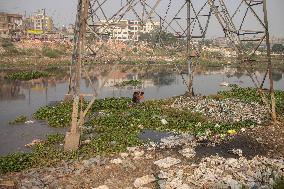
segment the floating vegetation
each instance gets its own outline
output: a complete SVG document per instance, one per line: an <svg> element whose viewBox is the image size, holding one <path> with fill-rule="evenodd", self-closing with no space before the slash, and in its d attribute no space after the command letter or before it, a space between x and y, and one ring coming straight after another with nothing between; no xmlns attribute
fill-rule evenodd
<svg viewBox="0 0 284 189"><path fill-rule="evenodd" d="M15 172L23 170L29 168L37 166L46 166L61 160L68 159L73 159L77 157L75 153L65 153L63 149L58 147L58 144L62 143L64 139L64 135L58 134L54 134L56 135L49 135L47 136L47 140L41 143L34 145L33 150L31 153L13 153L3 157L0 157L0 174L6 173L9 172Z"/></svg>
<svg viewBox="0 0 284 189"><path fill-rule="evenodd" d="M16 119L12 121L9 122L10 125L22 124L26 122L27 121L27 117L25 116L21 116L23 115L16 117Z"/></svg>
<svg viewBox="0 0 284 189"><path fill-rule="evenodd" d="M147 129L158 131L168 131L176 133L189 133L201 138L207 139L211 137L218 138L222 138L227 135L232 135L237 133L245 128L257 125L253 120L247 120L236 122L219 122L215 121L209 117L197 112L192 112L187 109L172 108L173 99L163 100L147 101L135 106L129 106L131 102L131 98L110 98L106 99L96 100L88 113L84 127L82 137L89 143L83 143L77 151L71 152L64 152L63 148L60 144L64 143L64 135L56 135L48 136L47 140L42 143L34 145L32 152L28 154L24 153L13 154L0 158L0 173L4 173L14 171L19 171L30 167L51 165L59 161L81 158L93 157L93 155L115 153L125 151L128 147L140 145L144 142L138 138L141 131ZM62 127L70 125L71 119L72 103L63 102L53 106L41 107L34 115L35 119L46 120L51 127ZM231 91L218 94L221 98L234 98L234 93ZM252 95L251 89L247 89L249 92L244 89L238 89L244 92ZM84 107L88 103L84 103Z"/></svg>
<svg viewBox="0 0 284 189"><path fill-rule="evenodd" d="M13 73L6 76L7 79L12 80L25 80L25 81L29 80L36 79L43 77L48 77L49 75L49 74L45 72L33 71L23 71L21 72Z"/></svg>
<svg viewBox="0 0 284 189"><path fill-rule="evenodd" d="M54 106L50 106L42 107L37 111L34 113L33 117L38 120L46 120L51 127L66 127L70 126L71 120L72 107L72 103L70 102L63 102Z"/></svg>
<svg viewBox="0 0 284 189"><path fill-rule="evenodd" d="M138 80L130 80L128 81L124 81L115 85L117 87L132 86L138 86L142 84L142 81Z"/></svg>
<svg viewBox="0 0 284 189"><path fill-rule="evenodd" d="M39 110L34 113L33 117L38 120L46 120L51 127L69 127L71 122L72 104L72 102L62 102L54 106L49 106L41 107ZM103 110L108 110L106 111L115 110L123 110L128 108L128 104L131 102L131 98L121 98L117 99L113 98L110 98L106 99L102 99L96 100L91 108L90 113L91 114L95 113L96 111ZM84 103L84 107L88 104Z"/></svg>
<svg viewBox="0 0 284 189"><path fill-rule="evenodd" d="M4 157L0 157L0 174L13 171L20 171L27 168L34 166L33 158L33 154L25 153L13 153L15 154L11 154Z"/></svg>
<svg viewBox="0 0 284 189"><path fill-rule="evenodd" d="M277 180L276 181L276 182L273 187L273 189L283 189L284 187L284 177L281 178Z"/></svg>

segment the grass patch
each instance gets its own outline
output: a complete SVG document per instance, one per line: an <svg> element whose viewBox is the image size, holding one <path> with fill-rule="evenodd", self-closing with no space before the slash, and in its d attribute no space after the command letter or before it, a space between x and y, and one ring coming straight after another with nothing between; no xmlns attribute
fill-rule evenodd
<svg viewBox="0 0 284 189"><path fill-rule="evenodd" d="M2 47L4 48L6 55L13 55L18 53L18 51L10 39L8 39L0 38L0 42Z"/></svg>
<svg viewBox="0 0 284 189"><path fill-rule="evenodd" d="M65 54L64 50L60 49L53 49L49 47L45 46L42 48L42 55L46 57L53 58L57 58L64 54Z"/></svg>
<svg viewBox="0 0 284 189"><path fill-rule="evenodd" d="M273 186L273 189L283 189L284 187L284 177L283 177L277 181L276 182Z"/></svg>
<svg viewBox="0 0 284 189"><path fill-rule="evenodd" d="M12 80L22 80L29 81L27 80L37 79L43 77L48 77L49 75L49 74L45 72L33 71L24 71L20 72L9 74L6 76L7 79Z"/></svg>
<svg viewBox="0 0 284 189"><path fill-rule="evenodd" d="M19 116L14 120L9 122L10 125L22 124L26 122L27 121L27 117L25 116Z"/></svg>

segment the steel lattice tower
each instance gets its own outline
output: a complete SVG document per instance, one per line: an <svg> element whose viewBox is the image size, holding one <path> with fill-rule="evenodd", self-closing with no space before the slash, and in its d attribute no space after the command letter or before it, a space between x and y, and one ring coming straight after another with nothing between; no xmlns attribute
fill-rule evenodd
<svg viewBox="0 0 284 189"><path fill-rule="evenodd" d="M139 33L143 27L148 23L153 23L158 20L160 31L165 31L174 33L176 37L186 42L188 60L190 69L188 85L189 95L192 91L194 69L202 52L201 46L193 42L196 40L204 40L208 33L210 23L213 18L218 24L232 49L238 54L238 60L244 65L249 65L255 52L259 49L260 45L265 41L267 49L266 58L267 70L264 77L260 82L251 69L247 69L254 84L271 113L272 120L276 121L275 103L274 90L272 76L272 70L267 11L267 4L266 0L121 0L118 5L117 0L78 0L77 13L75 27L74 45L70 75L69 96L73 98L73 111L72 116L71 131L67 133L65 140L65 150L73 150L78 148L80 141L80 130L83 126L85 117L95 100L100 90L105 85L106 79L99 88L94 90L91 101L85 110L83 110L82 102L85 95L80 92L80 83L82 71L88 76L86 69L84 69L84 62L95 60L100 58L100 52L109 53L114 57L112 71L115 69L117 64L122 58L119 53L111 51L107 51L107 45L104 39L113 40L113 33L117 27L129 27L123 20L139 20L138 31L132 35L132 41L127 45L133 45L139 38ZM262 89L268 75L270 86L270 95L271 99L267 99ZM247 28L246 21L254 19L257 26L252 29ZM254 46L251 50L244 50L244 45L248 42L253 42ZM162 39L158 39L157 43L163 45Z"/></svg>

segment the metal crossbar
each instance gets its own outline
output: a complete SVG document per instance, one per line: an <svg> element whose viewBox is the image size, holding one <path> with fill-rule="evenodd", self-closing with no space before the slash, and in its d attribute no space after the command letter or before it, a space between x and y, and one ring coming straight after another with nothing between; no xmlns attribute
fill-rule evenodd
<svg viewBox="0 0 284 189"><path fill-rule="evenodd" d="M94 60L98 60L103 57L103 53L108 53L113 56L113 65L110 73L114 70L119 62L124 57L116 51L106 50L107 48L104 37L115 43L115 37L114 32L130 26L125 20L136 20L135 26L137 29L131 36L129 40L128 47L133 47L139 39L140 33L147 23L155 24L155 19L159 19L160 26L157 29L159 34L157 39L157 43L166 50L167 46L162 39L162 32L168 33L173 32L174 36L180 40L186 42L187 52L187 57L191 63L189 71L194 69L202 52L201 46L193 41L199 39L199 43L205 40L212 16L216 18L231 46L237 53L239 59L247 70L251 79L261 95L263 101L267 106L271 112L271 117L276 121L274 89L273 86L268 24L266 5L266 0L237 0L237 7L230 12L227 5L233 0L182 0L179 7L178 5L172 6L175 1L169 0L158 0L154 1L148 0L126 0L120 2L120 7L109 7L107 3L116 2L113 0L78 0L77 13L75 25L74 47L73 50L72 63L70 69L70 75L69 94L73 95L74 102L73 107L71 134L77 135L84 123L84 120L89 110L106 82L108 77L107 76L99 89L95 89L92 99L85 110L81 109L78 113L81 98L80 85L81 74L82 70L93 87L94 85L86 69L85 69L83 61ZM253 56L265 39L266 40L267 50L267 71L263 79L259 80L253 71L252 67L247 68L251 61ZM257 20L261 29L253 30L249 30L244 27L247 20L252 18L251 15ZM270 94L271 98L269 102L262 91L263 83L269 75L270 85ZM185 82L191 95L193 86L194 70L190 75L189 81ZM243 47L247 42L251 42L254 46L252 50L246 51ZM67 144L66 150L79 148L77 144L73 147ZM257 8L262 8L263 20L256 10ZM237 16L241 18L239 24L235 20ZM202 5L197 6L197 1Z"/></svg>

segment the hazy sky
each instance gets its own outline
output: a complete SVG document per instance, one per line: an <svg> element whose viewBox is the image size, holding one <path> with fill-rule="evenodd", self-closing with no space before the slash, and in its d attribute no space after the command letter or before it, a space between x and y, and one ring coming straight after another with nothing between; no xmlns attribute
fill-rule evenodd
<svg viewBox="0 0 284 189"><path fill-rule="evenodd" d="M15 13L19 13L24 14L26 10L26 15L31 15L37 10L41 9L46 8L47 14L53 17L55 25L58 26L67 25L71 23L74 23L77 3L77 0L0 0L0 11ZM269 23L271 35L284 38L284 0L267 0L268 3ZM216 19L210 23L210 27L208 33L208 37L217 36L220 32L220 26L216 23ZM120 5L120 0L108 0L112 3L105 5L104 9L107 9L111 12L112 9L117 9ZM178 10L180 6L184 0L172 0L172 5L170 11ZM229 8L236 6L236 0L225 0L228 4ZM247 22L247 26L254 26L257 21L253 18ZM166 10L168 4L166 3L160 5L160 9ZM198 3L203 0L194 0ZM235 18L240 20L240 17ZM166 2L170 0L165 0ZM154 3L155 1L151 1Z"/></svg>

